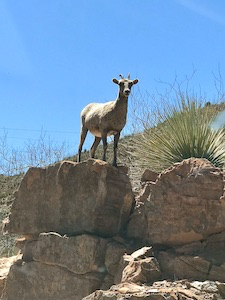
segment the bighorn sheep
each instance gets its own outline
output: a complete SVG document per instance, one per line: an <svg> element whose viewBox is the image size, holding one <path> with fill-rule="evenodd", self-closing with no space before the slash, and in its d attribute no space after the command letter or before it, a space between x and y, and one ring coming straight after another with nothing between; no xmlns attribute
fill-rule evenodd
<svg viewBox="0 0 225 300"><path fill-rule="evenodd" d="M119 91L118 96L116 100L105 103L91 103L84 108L81 113L81 118L82 126L81 130L80 143L78 153L78 163L81 159L81 155L82 147L84 142L88 131L89 131L96 137L90 151L91 158L94 158L95 152L97 147L102 139L103 145L103 156L102 158L105 162L106 158L107 142L107 136L114 135L114 153L113 166L117 166L117 149L118 143L120 136L121 131L124 127L126 123L127 112L128 108L128 97L131 91L131 88L133 85L138 83L138 79L132 80L130 78L130 73L126 79L120 74L121 80L114 79L112 80L114 83L119 85Z"/></svg>

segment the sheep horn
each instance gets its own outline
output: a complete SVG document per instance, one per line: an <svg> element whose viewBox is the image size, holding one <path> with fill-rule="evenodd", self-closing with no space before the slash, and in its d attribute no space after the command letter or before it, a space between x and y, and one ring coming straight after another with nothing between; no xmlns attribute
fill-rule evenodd
<svg viewBox="0 0 225 300"><path fill-rule="evenodd" d="M121 79L124 79L124 76L120 74L119 77L120 75Z"/></svg>
<svg viewBox="0 0 225 300"><path fill-rule="evenodd" d="M130 72L128 75L128 79L130 79Z"/></svg>

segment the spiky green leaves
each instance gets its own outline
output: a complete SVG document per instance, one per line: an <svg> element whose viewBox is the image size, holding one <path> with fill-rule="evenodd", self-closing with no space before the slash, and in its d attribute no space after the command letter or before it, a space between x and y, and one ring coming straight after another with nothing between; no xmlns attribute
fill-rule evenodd
<svg viewBox="0 0 225 300"><path fill-rule="evenodd" d="M148 128L141 134L135 136L133 146L132 152L135 157L139 159L140 164L155 170L160 171L175 163L191 157L201 158L205 158L212 162L216 166L223 167L225 160L225 133L224 129L213 130L210 125L213 117L216 113L213 107L207 106L204 107L195 100L186 99L182 98L176 105L167 105L164 109L164 111L160 117L160 121L158 125L153 128Z"/></svg>

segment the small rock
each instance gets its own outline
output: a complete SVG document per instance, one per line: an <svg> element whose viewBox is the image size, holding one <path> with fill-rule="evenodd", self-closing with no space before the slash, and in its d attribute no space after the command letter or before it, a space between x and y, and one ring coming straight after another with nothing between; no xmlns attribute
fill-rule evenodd
<svg viewBox="0 0 225 300"><path fill-rule="evenodd" d="M155 172L148 169L146 169L143 174L141 178L141 182L145 182L150 181L155 182L159 174Z"/></svg>
<svg viewBox="0 0 225 300"><path fill-rule="evenodd" d="M225 297L225 283L223 283L217 282L216 285L217 283L218 290L220 294L224 299Z"/></svg>
<svg viewBox="0 0 225 300"><path fill-rule="evenodd" d="M216 283L212 281L206 281L202 282L198 281L195 281L191 283L191 286L199 290L200 290L210 293L218 293L218 287Z"/></svg>
<svg viewBox="0 0 225 300"><path fill-rule="evenodd" d="M132 253L131 256L132 258L138 260L138 259L142 259L150 256L154 256L153 250L152 247L144 247Z"/></svg>
<svg viewBox="0 0 225 300"><path fill-rule="evenodd" d="M122 278L121 282L145 283L155 282L153 281L160 279L161 275L161 273L159 265L157 261L154 257L150 257L148 258L137 260L131 260L128 265L124 269L122 274Z"/></svg>

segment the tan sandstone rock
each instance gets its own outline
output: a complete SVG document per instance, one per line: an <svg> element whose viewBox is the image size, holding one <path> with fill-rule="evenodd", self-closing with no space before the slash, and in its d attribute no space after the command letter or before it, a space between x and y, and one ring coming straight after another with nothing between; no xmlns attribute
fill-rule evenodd
<svg viewBox="0 0 225 300"><path fill-rule="evenodd" d="M111 166L105 162L98 160L91 159L81 163L77 163L65 161L46 168L30 168L24 178L19 189L12 207L9 223L5 225L5 230L11 233L24 234L37 234L52 231L62 234L68 234L72 235L88 232L101 236L108 237L118 234L128 220L133 200L133 195L130 182L128 176L121 170Z"/></svg>
<svg viewBox="0 0 225 300"><path fill-rule="evenodd" d="M208 279L208 275L210 270L211 265L210 262L201 257L197 256L176 256L172 253L168 252L161 252L159 258L160 265L163 275L167 277L167 278L171 278L175 277L176 278L181 279L185 278L195 280L200 280L204 281L204 280Z"/></svg>
<svg viewBox="0 0 225 300"><path fill-rule="evenodd" d="M79 300L99 288L102 281L102 274L98 273L90 273L80 276L66 269L61 268L57 266L44 264L37 262L31 262L27 263L23 263L20 265L14 264L11 268L7 279L5 288L3 293L2 300L42 300Z"/></svg>
<svg viewBox="0 0 225 300"><path fill-rule="evenodd" d="M25 245L24 250L25 254L23 258L26 260L26 255L33 260L45 264L58 266L76 274L79 275L85 274L91 272L96 272L105 273L105 262L104 264L106 248L108 241L107 239L101 238L95 236L87 235L82 235L71 237L61 236L55 233L43 233L38 237L37 241L31 241L31 246L29 241L27 241L27 245Z"/></svg>
<svg viewBox="0 0 225 300"><path fill-rule="evenodd" d="M221 233L213 235L201 242L195 242L165 251L161 251L157 257L164 277L173 279L175 277L179 279L186 278L194 280L198 280L202 281L206 280L211 281L213 280L223 282L225 281L225 255L224 257L225 249L225 232L221 232Z"/></svg>
<svg viewBox="0 0 225 300"><path fill-rule="evenodd" d="M144 182L151 181L155 182L159 174L155 172L148 169L146 169L142 175L141 180L142 184Z"/></svg>
<svg viewBox="0 0 225 300"><path fill-rule="evenodd" d="M212 165L205 159L196 159L192 158L176 164L159 175L156 182L147 182L140 193L138 200L139 204L132 215L128 227L128 237L143 240L148 243L153 244L178 245L183 245L195 241L203 240L210 235L225 230L225 200L223 196L224 192L224 180L222 171Z"/></svg>
<svg viewBox="0 0 225 300"><path fill-rule="evenodd" d="M112 287L107 291L99 290L82 299L85 300L120 300L124 299L135 300L140 300L144 299L149 300L211 300L220 300L224 299L220 295L218 289L213 286L208 285L207 291L203 290L199 290L198 288L192 287L190 283L184 280L182 281L178 281L170 282L166 281L156 282L152 285L138 285L134 283L122 283ZM213 293L211 287L215 288Z"/></svg>
<svg viewBox="0 0 225 300"><path fill-rule="evenodd" d="M4 257L0 258L0 298L3 291L5 284L6 279L9 272L10 268L12 265L12 264L21 259L22 255L19 254L11 257Z"/></svg>
<svg viewBox="0 0 225 300"><path fill-rule="evenodd" d="M135 260L131 260L128 265L124 269L122 274L122 278L121 282L125 282L144 283L151 283L155 281L160 279L161 275L161 273L159 265L157 261L154 257L143 258L145 259Z"/></svg>
<svg viewBox="0 0 225 300"><path fill-rule="evenodd" d="M103 238L92 235L83 234L83 235L69 237L60 235L51 231L50 233L41 233L37 239L20 239L19 244L23 255L19 264L13 265L10 271L6 282L3 300L15 300L19 299L23 300L30 299L34 300L69 299L79 300L97 289L107 289L114 284L115 278L119 264L121 258L125 252L129 251L125 246L120 244L109 238ZM15 297L19 294L19 298Z"/></svg>
<svg viewBox="0 0 225 300"><path fill-rule="evenodd" d="M142 283L150 283L161 278L161 273L160 268L158 262L154 256L153 252L152 247L144 247L137 250L129 255L125 253L121 258L119 268L117 268L117 272L115 278L115 283L125 282Z"/></svg>
<svg viewBox="0 0 225 300"><path fill-rule="evenodd" d="M135 300L143 299L150 300L164 300L168 299L163 297L165 293L161 293L156 289L143 286L135 284L136 283L122 283L112 287L107 291L104 291L100 290L96 291L90 295L82 299L85 300L107 300L105 299L116 300L124 299ZM170 300L176 300L176 298L170 298Z"/></svg>
<svg viewBox="0 0 225 300"><path fill-rule="evenodd" d="M121 279L121 273L118 279L118 273L120 266L120 261L124 254L132 252L132 251L133 250L129 249L123 245L113 242L112 242L108 244L107 247L105 258L105 265L108 273L115 277L114 282L115 283L119 283Z"/></svg>

